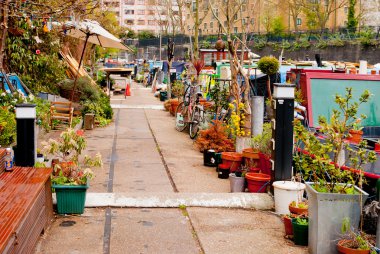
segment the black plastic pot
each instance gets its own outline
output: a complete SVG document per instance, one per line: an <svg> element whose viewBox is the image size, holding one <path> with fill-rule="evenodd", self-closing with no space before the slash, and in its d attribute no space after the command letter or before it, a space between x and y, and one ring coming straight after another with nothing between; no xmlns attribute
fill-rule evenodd
<svg viewBox="0 0 380 254"><path fill-rule="evenodd" d="M160 101L166 101L167 99L167 92L165 91L161 91L160 94Z"/></svg>
<svg viewBox="0 0 380 254"><path fill-rule="evenodd" d="M218 166L218 178L223 179L228 179L229 177L230 172L230 168L229 165L221 164L219 165Z"/></svg>
<svg viewBox="0 0 380 254"><path fill-rule="evenodd" d="M204 151L203 156L204 161L204 165L209 167L213 167L217 166L216 161L216 154L214 150L206 150L208 151Z"/></svg>

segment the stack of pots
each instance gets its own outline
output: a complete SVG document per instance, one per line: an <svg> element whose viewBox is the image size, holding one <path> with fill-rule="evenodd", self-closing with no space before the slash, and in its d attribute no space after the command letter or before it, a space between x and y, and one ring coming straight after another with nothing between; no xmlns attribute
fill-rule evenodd
<svg viewBox="0 0 380 254"><path fill-rule="evenodd" d="M245 148L247 149L243 149L242 153L243 155L245 166L248 167L249 171L255 173L259 173L260 169L258 166L259 158L259 151L255 149L251 148Z"/></svg>
<svg viewBox="0 0 380 254"><path fill-rule="evenodd" d="M240 168L243 159L242 154L234 152L223 152L222 155L222 164L225 168L228 167L231 173L235 172L236 171ZM220 164L219 167L221 166Z"/></svg>

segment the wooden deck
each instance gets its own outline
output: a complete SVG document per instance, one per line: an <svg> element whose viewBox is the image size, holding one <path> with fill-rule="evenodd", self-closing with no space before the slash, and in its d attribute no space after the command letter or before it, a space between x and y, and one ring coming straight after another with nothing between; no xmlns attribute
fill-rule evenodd
<svg viewBox="0 0 380 254"><path fill-rule="evenodd" d="M32 253L35 245L40 235L47 227L50 223L53 217L51 187L50 176L52 169L48 168L38 168L15 167L13 172L8 172L0 173L0 253Z"/></svg>

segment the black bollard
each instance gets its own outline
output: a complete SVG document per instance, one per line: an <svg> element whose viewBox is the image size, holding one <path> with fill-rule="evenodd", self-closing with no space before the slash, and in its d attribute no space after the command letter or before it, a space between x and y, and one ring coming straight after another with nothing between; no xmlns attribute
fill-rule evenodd
<svg viewBox="0 0 380 254"><path fill-rule="evenodd" d="M273 103L275 118L271 120L272 126L272 166L274 177L274 181L286 180L290 180L292 176L293 143L293 132L294 110L294 91L295 85L286 83L282 84L274 83Z"/></svg>
<svg viewBox="0 0 380 254"><path fill-rule="evenodd" d="M16 107L17 136L17 147L15 150L15 165L25 167L33 167L35 163L36 153L36 135L35 135L36 105L32 104L17 104Z"/></svg>

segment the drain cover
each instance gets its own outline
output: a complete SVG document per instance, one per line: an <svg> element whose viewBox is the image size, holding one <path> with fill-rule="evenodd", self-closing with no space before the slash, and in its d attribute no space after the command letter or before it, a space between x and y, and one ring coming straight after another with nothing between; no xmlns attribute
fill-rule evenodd
<svg viewBox="0 0 380 254"><path fill-rule="evenodd" d="M60 223L59 226L64 227L69 227L74 225L77 223L74 221L64 221Z"/></svg>

